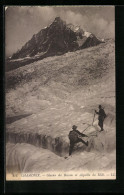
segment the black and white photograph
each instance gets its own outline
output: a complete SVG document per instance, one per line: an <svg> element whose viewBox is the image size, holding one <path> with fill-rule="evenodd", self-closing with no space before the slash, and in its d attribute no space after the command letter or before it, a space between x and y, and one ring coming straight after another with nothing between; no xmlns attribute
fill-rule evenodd
<svg viewBox="0 0 124 195"><path fill-rule="evenodd" d="M115 6L89 6L5 6L5 97L6 137L6 181L23 180L99 180L103 179L116 180L116 112L115 79Z"/></svg>

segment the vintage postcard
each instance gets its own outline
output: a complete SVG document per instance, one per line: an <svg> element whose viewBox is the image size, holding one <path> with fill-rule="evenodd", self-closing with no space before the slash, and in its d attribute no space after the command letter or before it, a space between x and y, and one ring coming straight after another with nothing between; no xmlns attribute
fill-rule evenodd
<svg viewBox="0 0 124 195"><path fill-rule="evenodd" d="M6 103L6 181L23 180L107 180L116 180L116 127L115 84L115 6L5 6L5 70L6 84L5 89L6 95L5 99Z"/></svg>

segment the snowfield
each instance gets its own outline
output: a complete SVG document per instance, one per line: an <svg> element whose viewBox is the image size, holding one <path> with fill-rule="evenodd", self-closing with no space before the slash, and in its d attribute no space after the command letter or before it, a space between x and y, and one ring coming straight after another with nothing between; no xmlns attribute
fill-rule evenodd
<svg viewBox="0 0 124 195"><path fill-rule="evenodd" d="M17 171L21 173L33 173L55 171L61 172L80 171L108 171L116 172L116 129L115 125L116 121L115 110L115 48L113 39L108 41L97 46L74 52L69 52L61 56L49 57L39 61L29 64L6 73L6 156L6 166L8 174ZM68 134L74 124L78 126L78 130L89 136L83 139L89 142L88 148L81 143L76 144L71 157L68 157L69 143ZM97 115L95 115L95 119L93 124L94 109L98 109L99 103L103 106L107 115L107 116L104 122L104 132L99 132Z"/></svg>

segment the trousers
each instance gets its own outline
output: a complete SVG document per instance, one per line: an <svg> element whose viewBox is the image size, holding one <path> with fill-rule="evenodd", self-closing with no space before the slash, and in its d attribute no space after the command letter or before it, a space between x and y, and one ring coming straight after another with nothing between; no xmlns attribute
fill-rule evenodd
<svg viewBox="0 0 124 195"><path fill-rule="evenodd" d="M69 154L70 155L71 155L75 144L81 142L86 145L88 144L83 140L81 138L77 138L79 139L75 142L74 142L70 140Z"/></svg>
<svg viewBox="0 0 124 195"><path fill-rule="evenodd" d="M102 131L103 129L103 120L99 120L98 124L100 127Z"/></svg>

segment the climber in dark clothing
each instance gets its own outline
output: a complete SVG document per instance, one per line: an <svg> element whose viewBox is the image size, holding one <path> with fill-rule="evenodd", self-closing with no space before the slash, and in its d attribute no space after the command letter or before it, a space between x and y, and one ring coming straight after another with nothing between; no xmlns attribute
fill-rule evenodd
<svg viewBox="0 0 124 195"><path fill-rule="evenodd" d="M75 144L79 142L81 142L87 146L88 146L88 141L86 142L79 137L79 136L84 137L89 137L86 135L81 133L77 130L77 126L73 125L72 127L72 131L69 132L70 145L69 150L69 157L71 155Z"/></svg>
<svg viewBox="0 0 124 195"><path fill-rule="evenodd" d="M95 113L99 115L98 118L98 122L99 120L98 124L100 127L102 132L104 129L103 128L103 124L104 120L106 117L105 111L104 110L100 104L99 106L99 111L98 113L95 109Z"/></svg>

